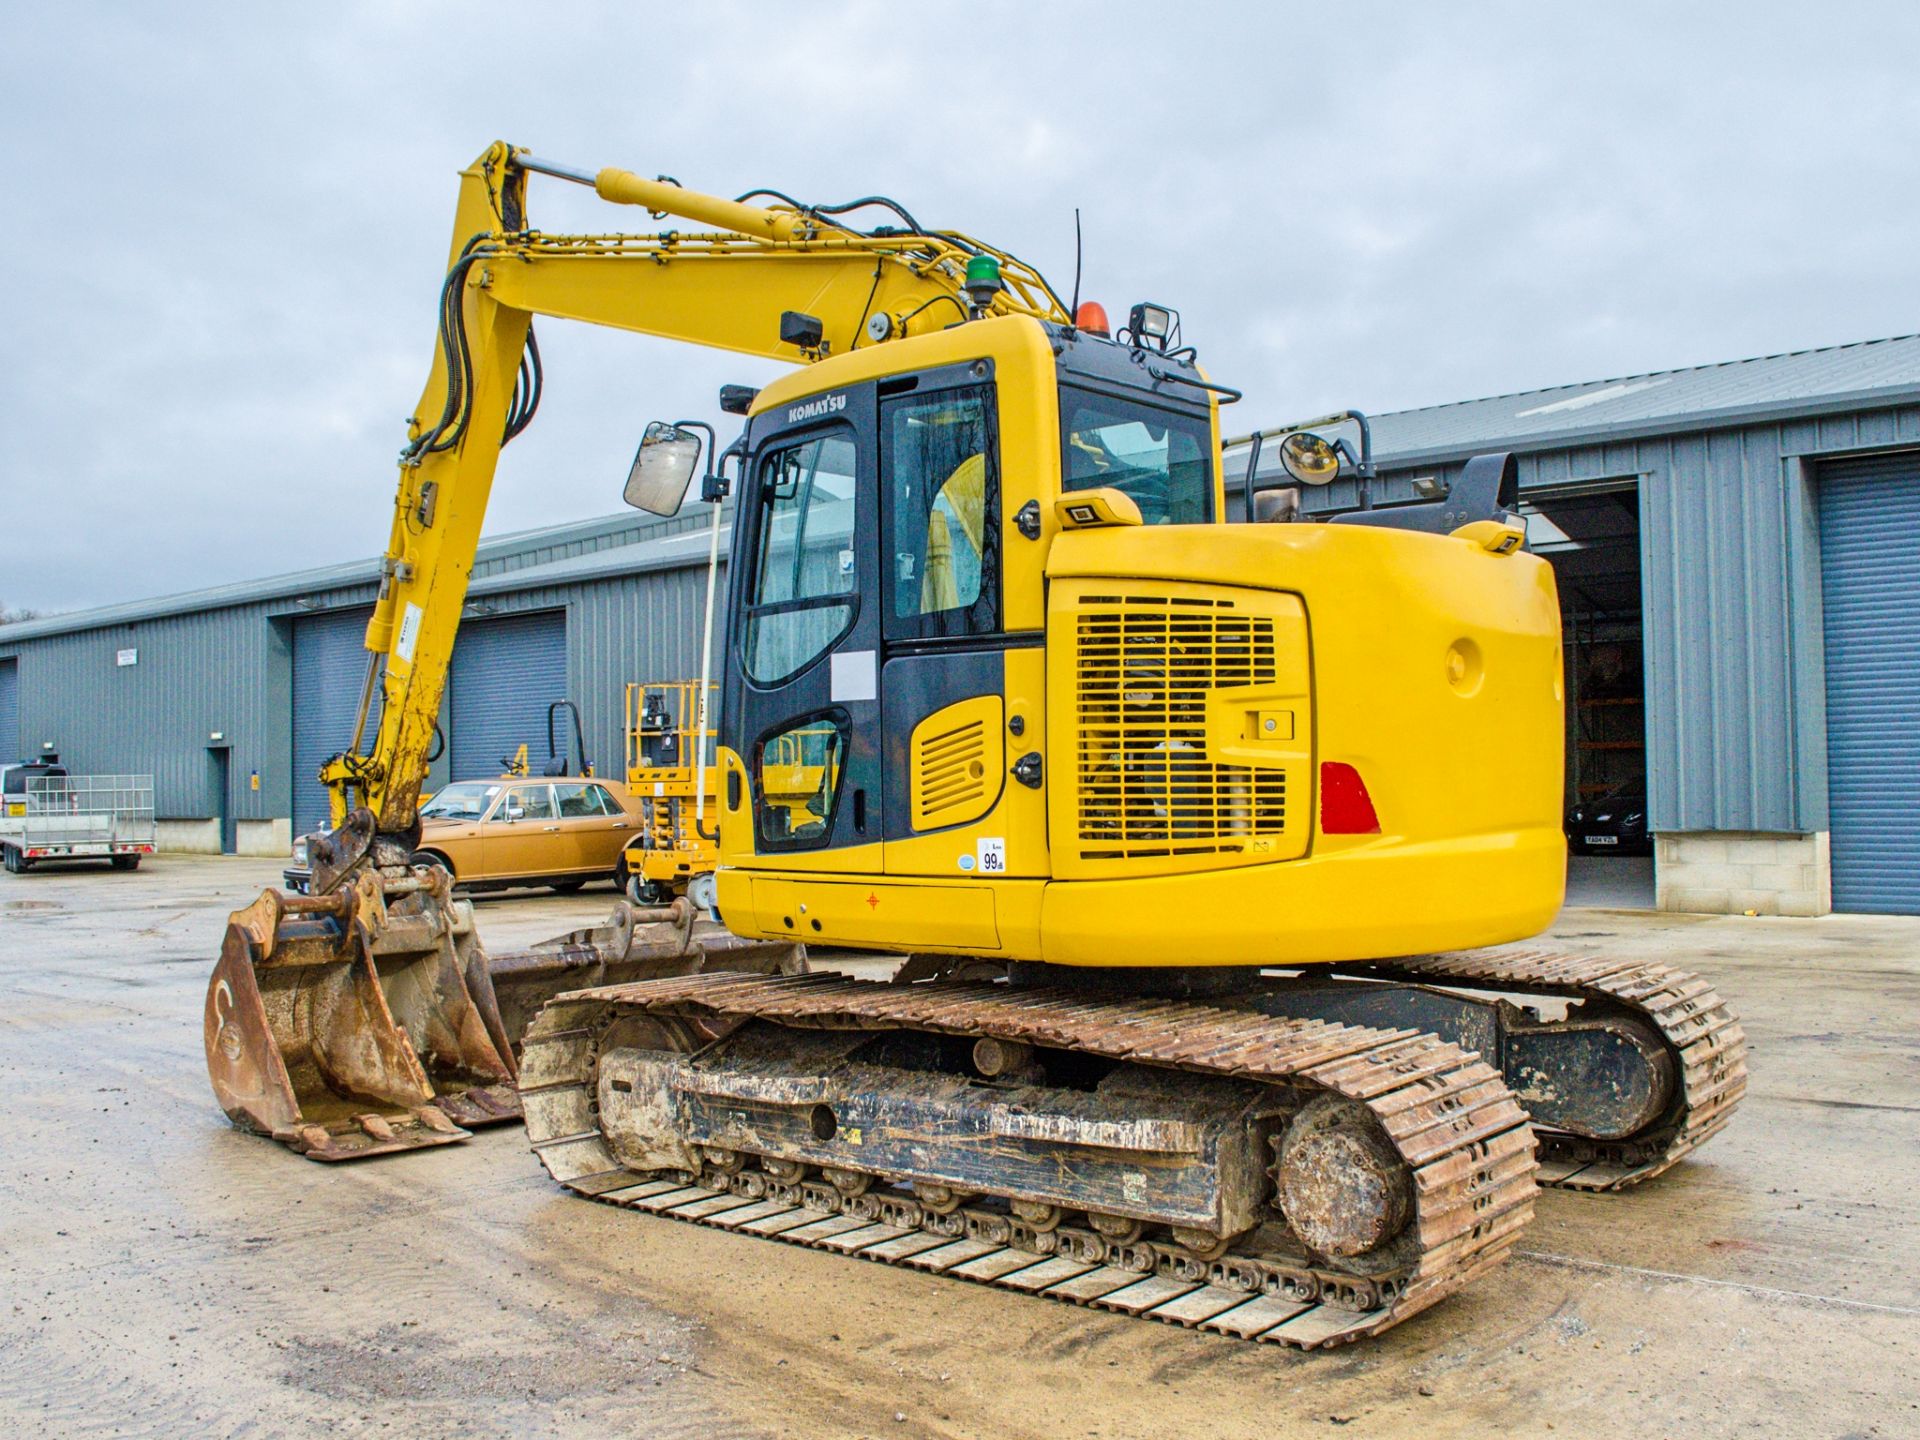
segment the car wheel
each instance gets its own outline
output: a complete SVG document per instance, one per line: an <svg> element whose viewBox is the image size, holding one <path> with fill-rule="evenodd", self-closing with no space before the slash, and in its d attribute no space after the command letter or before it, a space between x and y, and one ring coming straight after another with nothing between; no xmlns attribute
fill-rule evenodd
<svg viewBox="0 0 1920 1440"><path fill-rule="evenodd" d="M133 871L138 869L141 858L137 855L117 855L110 858L112 868L118 871Z"/></svg>
<svg viewBox="0 0 1920 1440"><path fill-rule="evenodd" d="M425 867L445 872L451 877L452 873L451 867L443 857L433 852L415 852L409 856L409 865Z"/></svg>
<svg viewBox="0 0 1920 1440"><path fill-rule="evenodd" d="M567 881L552 883L549 888L556 894L565 895L571 895L581 890L587 882L583 879L576 879Z"/></svg>
<svg viewBox="0 0 1920 1440"><path fill-rule="evenodd" d="M4 868L8 873L17 874L22 873L24 867L21 862L18 850L14 846L9 846L0 847L0 856L4 861Z"/></svg>

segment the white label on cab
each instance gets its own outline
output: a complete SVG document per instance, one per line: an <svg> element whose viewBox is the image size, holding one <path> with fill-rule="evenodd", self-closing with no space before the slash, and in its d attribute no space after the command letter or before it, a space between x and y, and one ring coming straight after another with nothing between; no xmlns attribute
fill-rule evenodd
<svg viewBox="0 0 1920 1440"><path fill-rule="evenodd" d="M877 674L876 653L870 650L837 652L830 657L831 699L835 702L873 701L877 695Z"/></svg>
<svg viewBox="0 0 1920 1440"><path fill-rule="evenodd" d="M980 873L987 875L1004 874L1006 870L1005 837L980 837L977 842L977 860Z"/></svg>
<svg viewBox="0 0 1920 1440"><path fill-rule="evenodd" d="M409 602L405 608L394 652L406 664L412 664L422 614L420 606Z"/></svg>

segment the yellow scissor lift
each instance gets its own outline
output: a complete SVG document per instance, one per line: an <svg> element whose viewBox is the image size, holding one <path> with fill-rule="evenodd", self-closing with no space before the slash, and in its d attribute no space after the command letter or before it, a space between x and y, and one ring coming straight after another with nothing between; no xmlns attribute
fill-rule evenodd
<svg viewBox="0 0 1920 1440"><path fill-rule="evenodd" d="M643 826L623 855L628 897L638 904L668 903L697 877L711 875L716 865L719 769L714 765L710 748L717 733L712 720L715 687L709 687L706 728L702 730L698 680L628 683L625 698L627 784L643 813ZM702 765L701 747L709 747Z"/></svg>
<svg viewBox="0 0 1920 1440"><path fill-rule="evenodd" d="M695 886L691 896L697 907L710 908L713 899L694 883L713 874L717 861L716 841L720 775L709 751L703 766L699 747L717 735L714 713L717 686L709 686L706 729L701 731L697 701L699 681L629 682L625 697L627 785L643 810L642 828L623 854L626 893L636 904L664 904ZM834 732L830 726L785 732L771 741L765 760L765 799L769 808L786 812L786 834L822 823L836 775L824 762L824 751ZM704 787L706 804L698 803Z"/></svg>

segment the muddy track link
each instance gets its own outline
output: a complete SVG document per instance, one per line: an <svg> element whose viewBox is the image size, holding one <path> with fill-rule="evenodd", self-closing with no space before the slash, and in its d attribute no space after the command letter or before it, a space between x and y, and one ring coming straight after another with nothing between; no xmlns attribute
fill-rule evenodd
<svg viewBox="0 0 1920 1440"><path fill-rule="evenodd" d="M1535 1192L1532 1135L1523 1112L1495 1071L1476 1057L1430 1035L1263 1016L1165 1000L1100 1001L1067 992L956 982L892 985L823 974L775 978L712 974L574 992L547 1004L526 1034L520 1081L532 1146L555 1179L583 1196L678 1218L1250 1339L1310 1349L1374 1336L1443 1298L1504 1259L1531 1217ZM719 1027L755 1019L793 1027L918 1030L973 1037L986 1035L1140 1064L1228 1076L1348 1097L1370 1111L1412 1173L1414 1250L1405 1269L1362 1278L1297 1253L1225 1254L1212 1261L1148 1239L1119 1244L1071 1226L1044 1235L993 1208L934 1215L903 1190L877 1189L849 1199L824 1183L781 1183L762 1171L648 1172L624 1168L597 1127L598 1039L615 1020L636 1011Z"/></svg>
<svg viewBox="0 0 1920 1440"><path fill-rule="evenodd" d="M1656 1027L1672 1053L1678 1093L1665 1115L1647 1130L1619 1141L1598 1141L1540 1129L1540 1185L1592 1192L1623 1190L1662 1173L1727 1126L1747 1087L1746 1044L1743 1029L1707 980L1666 965L1517 947L1441 954L1399 961L1334 967L1338 973L1446 987L1490 989L1573 1000L1608 1001L1634 1011Z"/></svg>

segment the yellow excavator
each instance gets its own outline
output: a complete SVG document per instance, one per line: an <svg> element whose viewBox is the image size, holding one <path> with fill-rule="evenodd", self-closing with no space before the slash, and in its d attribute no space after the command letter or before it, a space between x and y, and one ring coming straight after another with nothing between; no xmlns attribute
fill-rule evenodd
<svg viewBox="0 0 1920 1440"><path fill-rule="evenodd" d="M403 453L391 540L367 644L384 702L377 735L328 763L335 826L314 842L313 897L266 896L234 917L207 1002L209 1072L230 1116L323 1159L441 1140L479 1109L521 1104L532 1147L559 1184L596 1201L1262 1341L1314 1348L1379 1333L1503 1259L1530 1217L1537 1183L1614 1190L1660 1173L1724 1126L1745 1087L1744 1037L1708 984L1667 967L1513 946L1544 929L1563 900L1561 651L1552 570L1525 550L1510 457L1481 456L1442 499L1293 524L1297 505L1250 504L1268 523L1227 524L1218 408L1238 395L1203 372L1171 308L1141 303L1118 332L1003 249L921 224L890 199L810 206L768 190L727 201L617 169L586 173L497 143L463 174L433 370ZM466 911L408 859L434 719L497 453L531 420L541 383L532 316L569 318L796 362L776 383L721 393L743 430L722 452L699 422L649 424L625 486L629 503L673 514L707 458L700 498L733 504L719 688L716 891L711 915L626 913L628 971L602 932L525 957L485 957ZM531 226L526 191L537 174L707 229L553 236ZM1364 424L1359 451L1308 426L1273 432L1285 470L1304 484L1373 467ZM804 968L799 947L901 956L890 982Z"/></svg>

